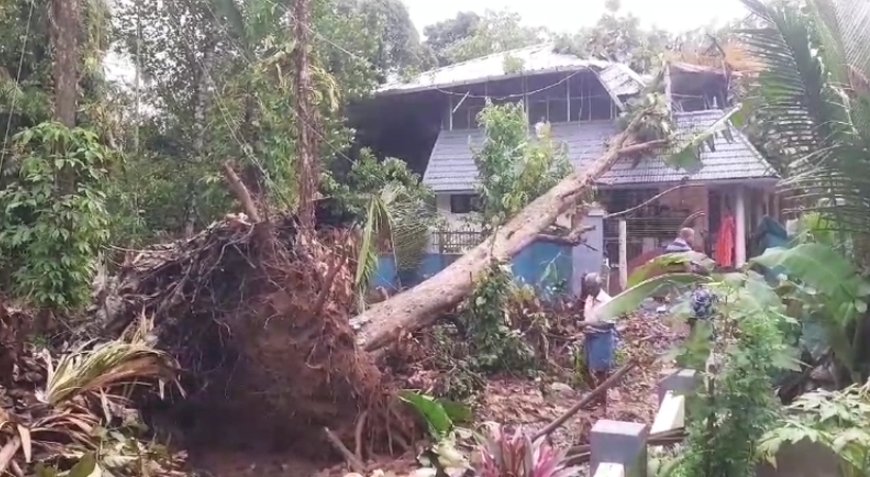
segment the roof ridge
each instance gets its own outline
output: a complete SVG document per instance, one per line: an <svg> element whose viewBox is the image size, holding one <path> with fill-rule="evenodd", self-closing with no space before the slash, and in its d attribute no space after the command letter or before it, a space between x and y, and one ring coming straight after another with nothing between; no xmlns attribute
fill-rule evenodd
<svg viewBox="0 0 870 477"><path fill-rule="evenodd" d="M430 69L419 73L415 76L419 77L441 71L445 71L454 68L460 67L469 63L479 61L514 52L537 49L550 45L555 45L555 42L543 42L523 47L499 52L491 53L487 55L471 58L455 63Z"/></svg>

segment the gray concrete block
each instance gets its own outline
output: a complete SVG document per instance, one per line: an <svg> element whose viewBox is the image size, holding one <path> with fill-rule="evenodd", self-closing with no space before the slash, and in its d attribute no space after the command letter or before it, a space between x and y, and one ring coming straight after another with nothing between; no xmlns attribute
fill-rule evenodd
<svg viewBox="0 0 870 477"><path fill-rule="evenodd" d="M598 420L593 427L590 436L591 457L590 468L590 475L594 475L599 464L605 462L619 463L625 466L627 476L638 477L646 477L647 463L646 443L648 432L648 426L644 424L609 420Z"/></svg>
<svg viewBox="0 0 870 477"><path fill-rule="evenodd" d="M701 373L695 370L689 369L682 369L678 370L669 370L665 372L666 376L660 380L657 392L659 404L668 391L673 391L677 395L690 395L694 393L703 382Z"/></svg>

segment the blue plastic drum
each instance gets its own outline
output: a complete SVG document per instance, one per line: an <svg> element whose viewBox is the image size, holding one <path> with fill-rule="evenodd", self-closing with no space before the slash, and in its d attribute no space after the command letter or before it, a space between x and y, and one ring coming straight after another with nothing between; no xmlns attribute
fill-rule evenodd
<svg viewBox="0 0 870 477"><path fill-rule="evenodd" d="M590 371L595 372L602 372L611 370L614 364L616 343L615 328L613 324L602 324L586 330L584 347L586 352L587 364Z"/></svg>

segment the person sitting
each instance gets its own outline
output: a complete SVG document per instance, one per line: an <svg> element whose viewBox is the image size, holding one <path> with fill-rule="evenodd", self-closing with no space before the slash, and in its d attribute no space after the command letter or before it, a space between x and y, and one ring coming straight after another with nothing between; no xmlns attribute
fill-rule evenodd
<svg viewBox="0 0 870 477"><path fill-rule="evenodd" d="M689 252L693 251L695 236L695 231L691 228L685 227L679 230L677 237L665 248L665 253L674 253Z"/></svg>

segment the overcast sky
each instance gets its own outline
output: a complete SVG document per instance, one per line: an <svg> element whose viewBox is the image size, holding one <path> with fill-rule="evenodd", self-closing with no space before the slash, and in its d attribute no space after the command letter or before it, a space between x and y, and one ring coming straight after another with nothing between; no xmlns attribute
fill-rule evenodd
<svg viewBox="0 0 870 477"><path fill-rule="evenodd" d="M558 32L571 32L583 26L592 24L603 14L605 0L405 0L413 22L421 32L425 26L453 16L458 12L471 10L481 13L487 9L498 10L507 8L520 14L526 24L545 26ZM621 12L629 12L639 17L646 26L656 26L676 32L688 30L745 16L746 12L739 0L621 0Z"/></svg>

